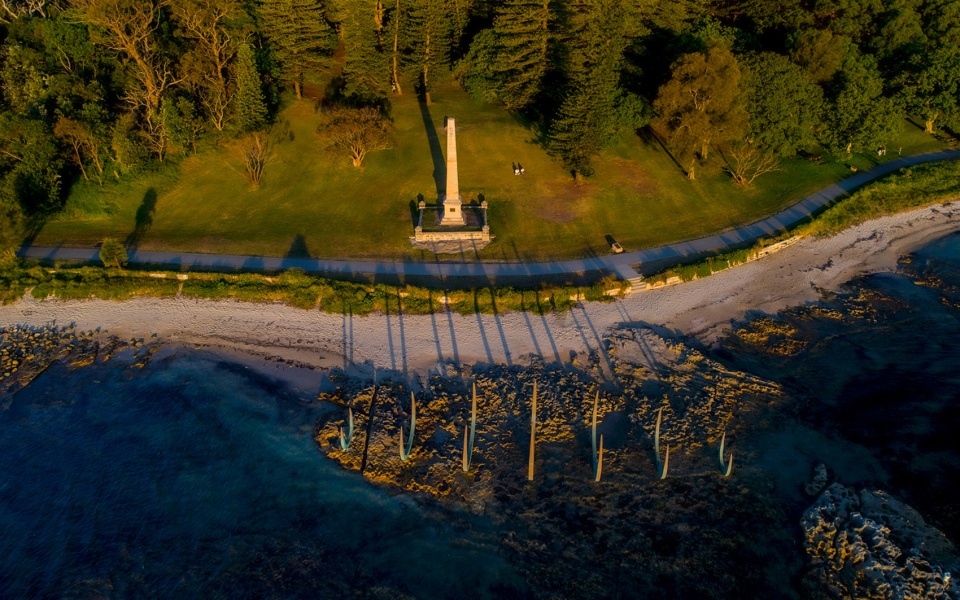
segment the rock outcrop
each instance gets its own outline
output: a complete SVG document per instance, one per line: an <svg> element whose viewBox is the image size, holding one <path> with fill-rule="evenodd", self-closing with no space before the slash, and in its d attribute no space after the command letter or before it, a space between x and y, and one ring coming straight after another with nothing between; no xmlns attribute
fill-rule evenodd
<svg viewBox="0 0 960 600"><path fill-rule="evenodd" d="M950 576L960 565L960 557L951 543L941 532L926 523L918 512L880 490L862 490L858 493L851 488L835 483L828 487L802 517L805 549L811 564L806 581L811 596L817 598L896 599L960 599L960 588Z"/></svg>

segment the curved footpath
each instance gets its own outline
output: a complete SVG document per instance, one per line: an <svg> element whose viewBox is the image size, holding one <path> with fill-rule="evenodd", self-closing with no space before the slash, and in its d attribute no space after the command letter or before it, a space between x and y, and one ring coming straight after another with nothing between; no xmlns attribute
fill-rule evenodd
<svg viewBox="0 0 960 600"><path fill-rule="evenodd" d="M902 168L928 162L960 159L960 148L899 158L848 178L807 197L781 212L762 220L711 236L643 250L577 260L531 263L438 261L434 262L342 260L142 251L129 252L129 263L214 271L243 269L277 271L294 268L335 278L349 278L359 276L372 276L377 279L480 279L492 282L510 280L516 282L594 272L613 273L626 281L638 277L634 265L668 265L751 244L757 240L784 230L804 219L841 196L871 181ZM95 249L60 247L22 246L17 255L27 258L97 261L99 251Z"/></svg>

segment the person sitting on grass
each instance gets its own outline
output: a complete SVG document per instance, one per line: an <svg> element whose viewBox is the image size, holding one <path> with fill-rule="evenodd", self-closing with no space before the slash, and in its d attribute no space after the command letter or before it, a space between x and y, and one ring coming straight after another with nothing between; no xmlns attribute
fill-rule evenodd
<svg viewBox="0 0 960 600"><path fill-rule="evenodd" d="M518 163L517 163L519 174L525 174L525 169Z"/></svg>

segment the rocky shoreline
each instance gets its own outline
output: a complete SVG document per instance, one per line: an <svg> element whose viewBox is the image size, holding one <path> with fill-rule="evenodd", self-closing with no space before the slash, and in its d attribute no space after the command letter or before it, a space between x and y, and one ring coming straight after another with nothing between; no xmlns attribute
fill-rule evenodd
<svg viewBox="0 0 960 600"><path fill-rule="evenodd" d="M810 563L805 582L812 598L854 598L868 600L894 598L920 598L936 600L960 597L960 587L951 575L960 569L960 554L943 533L927 524L918 512L881 490L856 489L833 482L804 514L801 523L805 537L804 544Z"/></svg>
<svg viewBox="0 0 960 600"><path fill-rule="evenodd" d="M163 346L159 342L147 343L142 339L121 340L118 336L108 336L94 330L80 331L74 324L60 325L53 322L43 325L14 325L0 328L0 398L9 398L19 390L25 387L54 364L61 361L69 364L71 368L79 368L98 362L106 362L121 352L129 351L126 357L132 366L141 367Z"/></svg>
<svg viewBox="0 0 960 600"><path fill-rule="evenodd" d="M345 407L331 411L318 422L315 436L321 451L346 469L361 472L370 482L432 502L495 518L503 550L529 580L539 583L533 597L636 597L659 592L667 597L733 597L738 589L756 588L769 598L791 593L781 570L782 556L794 555L782 512L763 491L762 473L747 465L724 479L716 457L721 433L744 465L752 464L749 447L737 445L744 423L759 419L784 396L778 386L724 367L697 349L644 328L614 331L605 353L579 357L578 366L562 367L533 358L526 365L478 365L453 378L434 373L413 391L418 403L415 441L409 461L400 460L400 427L409 432L411 388L398 381L379 382L375 403L373 382L338 373L331 376L337 388L319 399ZM472 383L477 385L478 407L476 449L467 473L463 469L464 428L469 426ZM605 439L601 482L595 482L590 458L592 409L598 391L598 431ZM534 482L527 481L532 383L538 386L538 417ZM671 446L668 477L660 480L653 445L655 422L662 407L661 446ZM340 430L349 427L346 406L352 407L355 433L348 451L340 446ZM748 542L762 528L771 542L763 548Z"/></svg>
<svg viewBox="0 0 960 600"><path fill-rule="evenodd" d="M914 549L915 540L940 540L903 501L857 483L884 472L872 458L812 427L807 396L841 397L849 383L831 370L838 359L890 366L855 336L876 328L880 337L894 323L916 319L905 301L878 288L858 286L851 292L815 283L881 265L894 253L957 226L951 215L930 209L892 220L892 225L852 233L845 239L806 241L760 261L683 286L636 295L610 304L585 304L563 315L383 315L361 318L242 303L143 299L126 303L21 300L0 310L0 405L58 361L75 368L121 358L133 369L179 348L212 352L297 387L328 404L314 431L318 448L330 459L383 488L412 498L432 517L455 524L478 514L491 521L500 550L531 583L532 597L741 597L745 589L758 598L900 597L935 594L959 597L948 572L958 572L953 549L934 556ZM958 307L957 275L938 262L907 256L899 265L917 287L935 289L944 311ZM476 451L467 473L462 468L464 429L469 427L472 383L478 384ZM801 302L812 294L818 303L773 314L751 315L718 339L719 328L757 303L764 308ZM594 397L599 393L597 432L604 438L603 479L594 481L590 432ZM538 423L534 482L526 481L533 382L538 386ZM833 456L838 464L817 478L814 507L802 492L817 453ZM411 390L417 399L417 425L410 460L400 461L400 428L409 434ZM670 473L661 481L652 437L662 408L661 447L670 446ZM356 434L348 452L340 448L339 431L348 424L347 407L353 408ZM849 355L816 355L823 343L849 337ZM717 446L722 435L735 463L729 478L721 472ZM652 323L682 324L693 314L700 340ZM946 344L935 368L948 375L952 357ZM799 294L781 268L808 280ZM809 261L826 259L831 247L840 248L820 269ZM826 486L832 481L851 482L849 490ZM371 372L379 372L376 403ZM761 287L749 283L770 276Z"/></svg>

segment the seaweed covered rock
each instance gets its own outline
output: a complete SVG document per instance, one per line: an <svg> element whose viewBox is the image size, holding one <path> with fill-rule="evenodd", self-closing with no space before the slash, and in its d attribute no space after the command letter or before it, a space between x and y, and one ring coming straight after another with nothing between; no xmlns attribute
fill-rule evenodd
<svg viewBox="0 0 960 600"><path fill-rule="evenodd" d="M898 599L943 599L960 597L960 588L949 574L960 568L960 557L951 543L941 532L926 523L914 509L879 490L863 490L859 492L834 482L801 517L805 547L810 563L807 582L812 597L819 598Z"/></svg>
<svg viewBox="0 0 960 600"><path fill-rule="evenodd" d="M755 421L769 405L785 397L779 386L725 367L685 340L669 339L651 329L624 328L607 336L604 351L564 365L547 364L537 355L511 365L456 366L463 375L450 377L436 373L410 383L382 379L375 392L370 379L362 381L340 372L331 375L336 389L319 397L337 406L319 418L314 435L325 456L377 483L398 491L415 492L418 500L456 520L460 510L482 513L494 519L503 552L535 587L534 598L740 597L746 588L766 597L782 597L793 579L783 571L799 572L802 562L780 506L765 493L767 484L744 438L750 430L746 416ZM671 444L670 476L662 481L659 476L654 451L654 427L662 408L661 445ZM604 439L603 478L597 483L592 462L592 425L595 398L597 403L597 432ZM464 440L469 435L473 383L477 390L477 425L473 459L467 471L463 469ZM534 481L527 481L533 384L538 390ZM724 478L716 458L722 433L739 460L732 476ZM416 429L409 459L400 458L411 423L411 387L416 398ZM348 407L353 409L356 436L346 452L339 443L339 431L348 425Z"/></svg>
<svg viewBox="0 0 960 600"><path fill-rule="evenodd" d="M133 349L131 367L142 367L162 345L158 343L144 345L144 339L133 339L126 341L94 331L79 331L73 324L64 326L52 323L42 326L18 325L0 328L0 399L25 387L52 365L60 360L67 361L73 369L86 366L96 361L106 361L122 350Z"/></svg>

